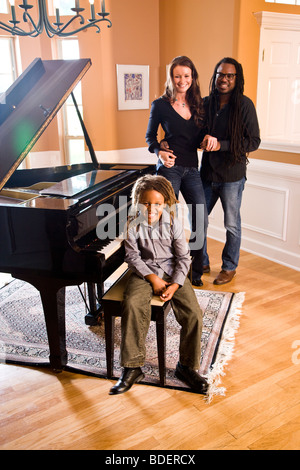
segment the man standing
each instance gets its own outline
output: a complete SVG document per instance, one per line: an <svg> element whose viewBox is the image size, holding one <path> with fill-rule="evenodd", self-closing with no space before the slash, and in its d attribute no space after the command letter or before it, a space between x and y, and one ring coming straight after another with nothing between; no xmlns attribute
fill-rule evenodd
<svg viewBox="0 0 300 470"><path fill-rule="evenodd" d="M210 214L218 199L220 198L224 213L224 224L226 231L226 242L222 254L222 265L221 270L214 282L217 286L230 282L235 275L239 260L241 237L241 221L240 210L244 186L246 179L246 168L248 161L247 156L249 152L254 151L259 147L260 141L259 127L255 108L253 102L244 95L244 78L242 66L233 58L224 58L216 65L210 85L210 94L204 100L208 124L208 133L219 140L214 151L208 152L204 151L200 171L204 189L208 214ZM205 239L204 252L204 272L209 272L209 258L207 252L207 245Z"/></svg>

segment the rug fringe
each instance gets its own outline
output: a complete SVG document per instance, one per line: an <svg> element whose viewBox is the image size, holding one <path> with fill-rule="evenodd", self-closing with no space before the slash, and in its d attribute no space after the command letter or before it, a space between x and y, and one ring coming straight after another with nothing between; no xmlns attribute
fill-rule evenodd
<svg viewBox="0 0 300 470"><path fill-rule="evenodd" d="M220 387L221 379L225 374L225 367L232 357L234 349L235 337L236 332L240 324L239 320L242 313L241 308L245 298L245 292L242 292L234 294L224 330L221 339L219 348L216 359L207 377L209 385L208 393L205 398L205 401L210 404L214 396L225 396L226 388L224 387Z"/></svg>

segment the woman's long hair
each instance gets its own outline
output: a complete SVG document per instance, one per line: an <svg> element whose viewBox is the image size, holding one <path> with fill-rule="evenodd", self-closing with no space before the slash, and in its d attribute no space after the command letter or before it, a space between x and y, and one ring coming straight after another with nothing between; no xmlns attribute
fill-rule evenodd
<svg viewBox="0 0 300 470"><path fill-rule="evenodd" d="M167 80L165 86L165 91L162 98L168 99L172 105L176 99L176 92L173 79L173 71L176 66L182 66L190 68L192 73L192 83L186 94L186 100L188 104L193 118L197 126L201 128L204 123L204 116L205 114L203 106L203 101L201 95L198 74L196 68L193 63L188 57L184 56L175 57L169 65L168 70Z"/></svg>
<svg viewBox="0 0 300 470"><path fill-rule="evenodd" d="M208 118L209 134L212 130L213 120L218 108L218 93L216 89L216 77L218 68L221 64L226 63L234 65L236 69L236 83L230 98L230 112L227 132L227 136L230 141L230 151L233 156L233 160L232 164L239 162L244 162L244 158L246 154L246 161L248 161L244 146L244 138L250 136L242 118L242 102L244 91L244 77L242 65L233 58L225 57L216 64L213 75L210 82L210 96L207 120Z"/></svg>

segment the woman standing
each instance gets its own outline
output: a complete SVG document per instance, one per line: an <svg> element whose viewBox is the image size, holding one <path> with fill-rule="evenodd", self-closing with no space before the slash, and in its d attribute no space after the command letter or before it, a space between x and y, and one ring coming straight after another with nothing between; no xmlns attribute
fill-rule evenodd
<svg viewBox="0 0 300 470"><path fill-rule="evenodd" d="M158 155L157 174L162 175L171 182L177 199L180 191L189 209L189 213L191 229L190 246L192 258L192 283L196 286L203 285L201 278L203 273L203 245L208 223L208 219L204 193L198 169L198 148L205 148L208 152L216 147L216 139L205 134L205 116L199 84L197 71L192 61L185 55L174 58L169 67L168 76L164 94L152 103L146 138L151 153ZM167 143L166 147L162 148L157 139L159 124L165 133L164 139Z"/></svg>

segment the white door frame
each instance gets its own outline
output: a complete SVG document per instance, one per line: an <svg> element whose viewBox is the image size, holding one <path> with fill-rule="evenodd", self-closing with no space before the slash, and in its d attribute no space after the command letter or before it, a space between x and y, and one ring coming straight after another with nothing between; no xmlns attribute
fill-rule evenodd
<svg viewBox="0 0 300 470"><path fill-rule="evenodd" d="M266 109L266 102L264 98L268 92L268 77L265 77L265 64L264 59L268 60L266 48L267 44L270 43L270 36L274 37L277 31L279 40L281 42L285 32L287 40L294 41L293 48L298 47L298 60L300 57L300 15L292 14L288 14L260 11L262 12L253 13L260 27L260 39L257 96L257 110L262 130L262 141L261 148L299 153L300 149L299 136L288 136L288 131L286 130L285 135L278 138L264 138L264 131L266 127L267 116L270 115L271 110ZM286 104L290 107L286 112L288 117L297 111L297 115L299 114L300 100L300 75L298 78L298 72L291 71L288 80L288 88L290 95L291 102ZM276 107L274 103L272 105L272 113L276 112ZM294 115L294 122L299 122L300 117L296 118ZM290 130L290 124L285 127Z"/></svg>

